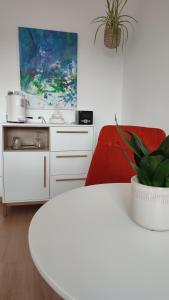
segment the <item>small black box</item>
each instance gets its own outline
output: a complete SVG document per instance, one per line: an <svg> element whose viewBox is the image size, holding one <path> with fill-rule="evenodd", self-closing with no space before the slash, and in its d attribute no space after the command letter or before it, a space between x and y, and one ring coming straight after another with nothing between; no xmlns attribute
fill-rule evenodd
<svg viewBox="0 0 169 300"><path fill-rule="evenodd" d="M85 125L89 125L93 124L93 111L77 111L77 123L80 124Z"/></svg>

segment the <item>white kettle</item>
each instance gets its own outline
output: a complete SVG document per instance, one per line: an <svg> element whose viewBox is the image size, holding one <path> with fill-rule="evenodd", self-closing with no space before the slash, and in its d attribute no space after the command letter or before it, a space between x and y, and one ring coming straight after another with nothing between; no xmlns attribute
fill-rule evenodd
<svg viewBox="0 0 169 300"><path fill-rule="evenodd" d="M9 91L7 97L6 96L7 102L7 115L6 113L7 122L11 122L22 123L26 122L26 106L27 102L26 97L24 94L24 93L16 91Z"/></svg>

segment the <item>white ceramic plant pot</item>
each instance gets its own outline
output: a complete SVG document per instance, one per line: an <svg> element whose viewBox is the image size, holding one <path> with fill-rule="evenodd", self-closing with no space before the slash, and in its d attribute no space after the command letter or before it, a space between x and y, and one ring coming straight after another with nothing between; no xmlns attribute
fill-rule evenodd
<svg viewBox="0 0 169 300"><path fill-rule="evenodd" d="M148 186L144 185L140 183L137 176L133 176L131 179L132 192L131 203L131 217L133 221L142 226L148 229L158 231L162 231L169 230L169 188Z"/></svg>

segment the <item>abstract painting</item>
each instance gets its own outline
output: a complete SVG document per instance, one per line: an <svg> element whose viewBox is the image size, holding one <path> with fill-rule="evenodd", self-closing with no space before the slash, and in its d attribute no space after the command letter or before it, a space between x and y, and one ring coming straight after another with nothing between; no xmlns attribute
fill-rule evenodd
<svg viewBox="0 0 169 300"><path fill-rule="evenodd" d="M77 33L64 32L58 31L31 28L19 27L19 48L20 70L20 80L21 90L26 93L28 100L28 108L33 109L53 109L57 108L64 109L75 109L77 105Z"/></svg>

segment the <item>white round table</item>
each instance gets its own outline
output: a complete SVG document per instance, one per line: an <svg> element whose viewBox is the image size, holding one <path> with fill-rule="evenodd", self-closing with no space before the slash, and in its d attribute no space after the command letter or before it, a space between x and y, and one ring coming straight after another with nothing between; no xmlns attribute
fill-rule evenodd
<svg viewBox="0 0 169 300"><path fill-rule="evenodd" d="M140 227L131 220L129 216L130 188L130 184L104 184L76 189L63 194L50 201L40 208L33 218L29 230L29 241L30 251L34 262L41 275L54 290L66 300L169 300L169 232L158 232L150 231Z"/></svg>

